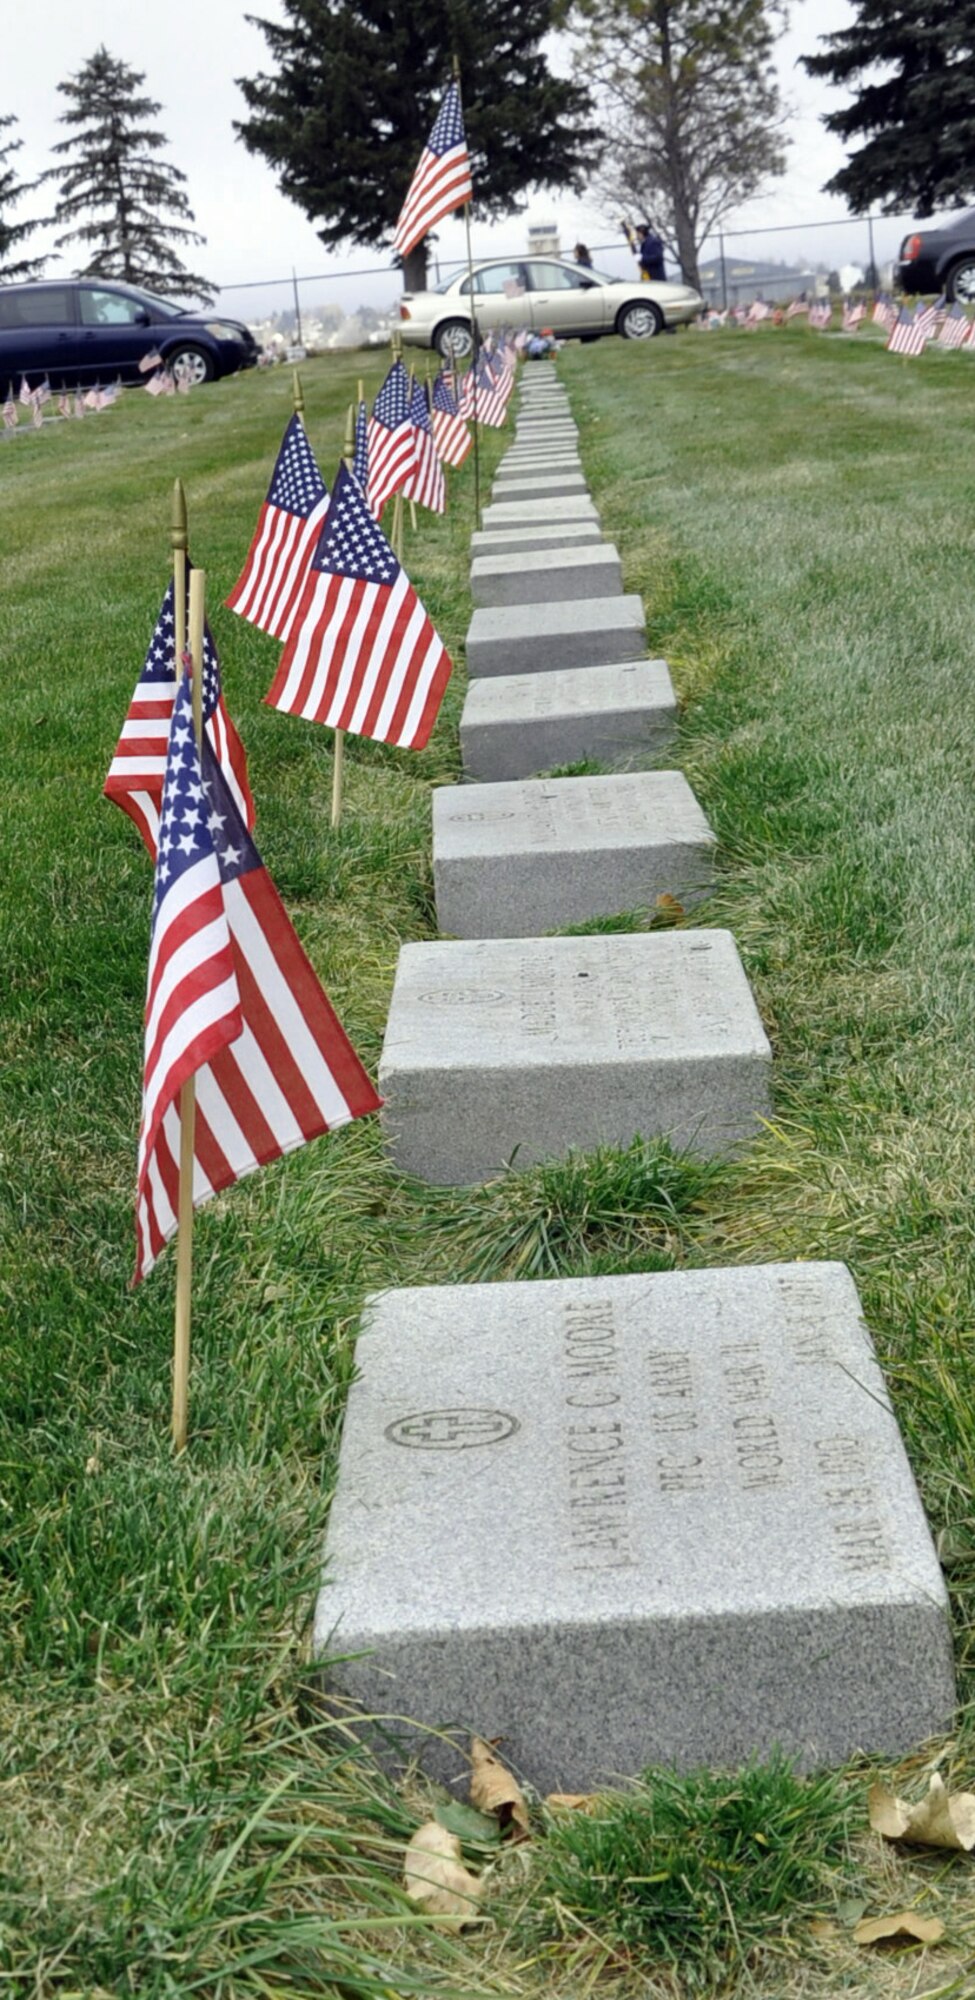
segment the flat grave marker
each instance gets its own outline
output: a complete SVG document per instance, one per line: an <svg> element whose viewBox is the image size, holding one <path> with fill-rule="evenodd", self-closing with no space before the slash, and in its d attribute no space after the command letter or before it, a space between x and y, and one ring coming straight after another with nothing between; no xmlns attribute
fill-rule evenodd
<svg viewBox="0 0 975 2000"><path fill-rule="evenodd" d="M516 554L476 557L471 564L471 596L475 607L530 603L555 599L562 601L622 596L622 568L618 551L613 544L601 542L580 550L520 552Z"/></svg>
<svg viewBox="0 0 975 2000"><path fill-rule="evenodd" d="M442 933L462 938L529 937L621 911L652 910L659 896L667 893L689 907L713 885L715 837L685 777L677 771L534 779L479 785L443 786L433 791L433 867L438 924Z"/></svg>
<svg viewBox="0 0 975 2000"><path fill-rule="evenodd" d="M953 1725L954 1687L946 1595L927 1524L851 1278L844 1265L810 1263L573 1280L431 1287L389 1292L368 1301L347 1409L315 1631L316 1655L347 1655L329 1677L370 1711L464 1732L455 1752L440 1739L407 1735L403 1748L448 1782L463 1768L468 1732L504 1737L504 1756L540 1790L590 1791L653 1765L735 1767L782 1749L804 1769L841 1764L859 1752L895 1758Z"/></svg>
<svg viewBox="0 0 975 2000"><path fill-rule="evenodd" d="M482 527L487 530L493 528L559 524L565 522L588 522L598 524L600 518L594 503L588 495L541 499L524 498L519 501L489 504L482 511Z"/></svg>
<svg viewBox="0 0 975 2000"><path fill-rule="evenodd" d="M665 660L645 660L533 674L486 677L469 684L459 727L463 767L470 777L482 780L517 779L583 760L618 768L646 764L663 754L676 734L677 698Z"/></svg>
<svg viewBox="0 0 975 2000"><path fill-rule="evenodd" d="M635 594L606 598L538 602L527 605L484 608L474 611L466 638L466 664L471 678L489 674L514 674L639 659L647 650L642 599Z"/></svg>
<svg viewBox="0 0 975 2000"><path fill-rule="evenodd" d="M771 1115L769 1084L771 1052L733 939L729 932L684 930L636 934L450 941L404 945L400 951L379 1071L383 1130L396 1167L436 1185L479 1183L500 1173L514 1156L522 1166L604 1144L627 1145L635 1136L662 1137L705 1156L730 1152Z"/></svg>
<svg viewBox="0 0 975 2000"><path fill-rule="evenodd" d="M476 561L479 556L507 554L547 549L551 550L600 544L604 540L599 527L587 522L535 526L509 530L479 530L471 536L471 559Z"/></svg>

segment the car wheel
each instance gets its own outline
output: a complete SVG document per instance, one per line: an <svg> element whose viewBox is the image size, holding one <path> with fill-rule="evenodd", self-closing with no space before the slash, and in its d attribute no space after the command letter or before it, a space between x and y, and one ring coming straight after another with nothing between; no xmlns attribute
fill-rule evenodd
<svg viewBox="0 0 975 2000"><path fill-rule="evenodd" d="M957 263L948 276L945 287L946 296L950 302L957 302L963 305L975 305L975 255L970 254Z"/></svg>
<svg viewBox="0 0 975 2000"><path fill-rule="evenodd" d="M214 372L212 359L202 348L187 344L169 352L165 357L165 363L176 380L182 380L192 387L212 379Z"/></svg>
<svg viewBox="0 0 975 2000"><path fill-rule="evenodd" d="M444 360L453 361L466 359L472 353L473 341L471 328L469 324L461 320L451 320L438 327L433 344Z"/></svg>
<svg viewBox="0 0 975 2000"><path fill-rule="evenodd" d="M659 308L650 300L630 303L620 311L616 323L616 330L622 338L634 340L644 340L656 336L663 328L663 317Z"/></svg>

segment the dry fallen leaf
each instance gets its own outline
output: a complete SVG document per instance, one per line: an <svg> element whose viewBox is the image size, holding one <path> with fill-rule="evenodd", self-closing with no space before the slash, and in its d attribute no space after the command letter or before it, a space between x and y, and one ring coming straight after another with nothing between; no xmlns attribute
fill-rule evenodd
<svg viewBox="0 0 975 2000"><path fill-rule="evenodd" d="M515 1779L496 1756L490 1744L478 1737L472 1737L470 1802L480 1810L497 1814L502 1827L513 1827L515 1839L528 1838L530 1833L528 1810L522 1792Z"/></svg>
<svg viewBox="0 0 975 2000"><path fill-rule="evenodd" d="M868 1797L870 1826L889 1839L955 1851L971 1852L975 1847L975 1793L949 1794L942 1778L936 1773L931 1776L928 1795L915 1806L897 1797L880 1784L872 1785Z"/></svg>
<svg viewBox="0 0 975 2000"><path fill-rule="evenodd" d="M837 1937L838 1933L837 1927L831 1920L824 1918L814 1918L809 1925L809 1933L818 1941L823 1942Z"/></svg>
<svg viewBox="0 0 975 2000"><path fill-rule="evenodd" d="M598 1794L573 1794L556 1792L546 1796L544 1803L552 1811L562 1810L584 1812L596 1809L600 1802Z"/></svg>
<svg viewBox="0 0 975 2000"><path fill-rule="evenodd" d="M685 909L681 902L669 893L665 892L657 896L655 903L655 909L658 916L670 918L676 921L686 914Z"/></svg>
<svg viewBox="0 0 975 2000"><path fill-rule="evenodd" d="M405 1854L404 1881L407 1895L427 1914L476 1921L478 1917L477 1903L481 1892L481 1881L462 1864L460 1840L447 1829L432 1821L421 1826L410 1840Z"/></svg>
<svg viewBox="0 0 975 2000"><path fill-rule="evenodd" d="M889 1916L872 1919L863 1919L853 1929L853 1939L858 1944L865 1945L901 1939L911 1939L929 1944L938 1943L943 1936L945 1928L943 1922L936 1918L926 1918L910 1911L902 1911Z"/></svg>

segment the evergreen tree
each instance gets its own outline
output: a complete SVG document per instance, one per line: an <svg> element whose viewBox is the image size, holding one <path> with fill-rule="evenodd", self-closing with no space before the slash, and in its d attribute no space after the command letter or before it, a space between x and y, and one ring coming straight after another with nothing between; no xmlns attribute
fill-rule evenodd
<svg viewBox="0 0 975 2000"><path fill-rule="evenodd" d="M608 144L597 186L606 207L652 223L678 260L685 281L700 289L699 249L721 220L783 168L782 106L772 60L776 32L784 19L777 0L566 0L565 17L580 39L578 67L595 85L604 110Z"/></svg>
<svg viewBox="0 0 975 2000"><path fill-rule="evenodd" d="M31 189L33 184L18 182L15 170L9 163L11 155L19 150L23 142L18 138L2 138L6 130L18 122L13 114L0 117L0 282L31 279L42 270L46 258L10 260L10 253L29 236L38 225L36 221L12 223L8 214Z"/></svg>
<svg viewBox="0 0 975 2000"><path fill-rule="evenodd" d="M823 117L825 126L845 141L863 136L864 142L825 186L844 197L855 214L876 203L889 212L906 209L928 216L935 208L971 200L975 187L975 0L853 0L853 25L821 38L824 52L801 59L807 71L836 85L861 84L848 105Z"/></svg>
<svg viewBox="0 0 975 2000"><path fill-rule="evenodd" d="M102 45L74 76L57 86L71 105L58 121L74 129L71 136L52 149L66 158L64 167L50 169L46 178L60 180L60 192L53 221L70 225L57 240L57 248L77 242L84 246L85 259L76 275L124 280L164 296L195 297L207 303L214 294L207 280L185 269L172 245L205 240L184 224L194 219L181 185L186 175L158 157L168 140L144 122L162 109L159 103L137 93L146 76L112 57ZM167 212L180 219L174 223L162 219Z"/></svg>
<svg viewBox="0 0 975 2000"><path fill-rule="evenodd" d="M494 217L524 205L517 199L530 185L579 188L598 136L586 122L591 103L586 89L550 73L540 44L552 26L553 0L281 0L288 25L247 16L265 33L276 73L238 80L252 115L235 127L250 151L262 154L277 171L282 190L314 222L322 242L372 244L390 235L449 78L454 53L461 65L465 126L474 182L474 213ZM405 260L404 275L409 289L426 284L427 239Z"/></svg>

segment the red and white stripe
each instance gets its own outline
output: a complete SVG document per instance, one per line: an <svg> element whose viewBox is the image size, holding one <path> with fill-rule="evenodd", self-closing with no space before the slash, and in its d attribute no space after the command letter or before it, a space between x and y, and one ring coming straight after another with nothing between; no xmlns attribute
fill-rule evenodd
<svg viewBox="0 0 975 2000"><path fill-rule="evenodd" d="M377 522L388 499L407 482L414 467L416 456L416 435L412 423L408 420L391 429L372 417L369 422L367 435L369 466L366 500Z"/></svg>
<svg viewBox="0 0 975 2000"><path fill-rule="evenodd" d="M422 748L428 740L452 666L448 654L402 568L391 585L379 585L325 572L312 572L294 635L286 648L267 698L268 704L308 719L404 747Z"/></svg>
<svg viewBox="0 0 975 2000"><path fill-rule="evenodd" d="M465 142L439 156L425 147L399 216L393 238L393 250L404 257L436 224L470 199L473 192L467 148Z"/></svg>
<svg viewBox="0 0 975 2000"><path fill-rule="evenodd" d="M402 489L405 497L433 512L443 513L446 508L446 485L443 470L432 431L416 425L414 429L415 443L415 456L414 467Z"/></svg>
<svg viewBox="0 0 975 2000"><path fill-rule="evenodd" d="M225 601L227 606L273 637L285 642L290 634L300 597L328 507L327 495L304 518L264 501L241 577Z"/></svg>
<svg viewBox="0 0 975 2000"><path fill-rule="evenodd" d="M431 413L431 420L437 451L441 460L455 469L462 465L473 446L473 438L466 424L459 414L453 415L434 407Z"/></svg>

